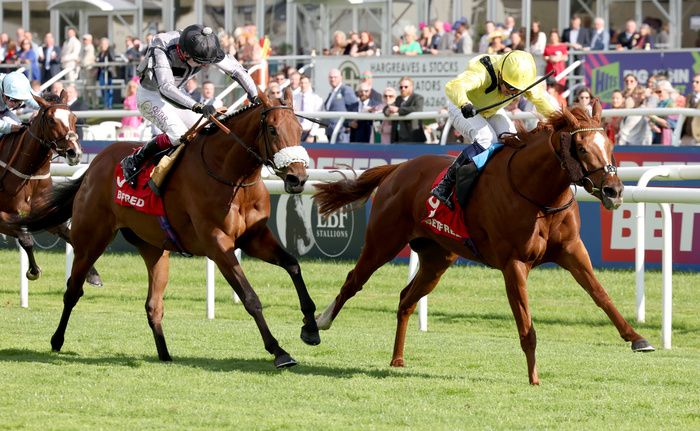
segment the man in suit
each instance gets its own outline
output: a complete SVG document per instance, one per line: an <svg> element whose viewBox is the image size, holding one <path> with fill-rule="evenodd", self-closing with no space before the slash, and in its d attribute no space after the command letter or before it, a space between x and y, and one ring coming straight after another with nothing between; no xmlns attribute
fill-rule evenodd
<svg viewBox="0 0 700 431"><path fill-rule="evenodd" d="M354 120L350 122L350 142L357 143L374 143L374 139L373 120ZM364 113L375 113L382 104L372 100L370 96L372 89L369 83L364 82L359 85L358 94L359 100L357 112Z"/></svg>
<svg viewBox="0 0 700 431"><path fill-rule="evenodd" d="M567 45L568 49L573 50L582 50L590 46L591 36L587 28L581 28L581 19L578 15L574 15L571 19L570 23L570 27L563 31L561 41Z"/></svg>
<svg viewBox="0 0 700 431"><path fill-rule="evenodd" d="M361 73L360 78L360 83L368 83L370 90L370 99L376 104L382 104L382 95L378 91L373 88L373 77L372 72L368 70Z"/></svg>
<svg viewBox="0 0 700 431"><path fill-rule="evenodd" d="M66 31L66 39L63 44L61 51L60 61L63 69L73 69L64 76L69 81L74 81L78 78L80 66L79 68L80 54L82 46L81 41L77 38L77 34L75 29L71 27Z"/></svg>
<svg viewBox="0 0 700 431"><path fill-rule="evenodd" d="M401 78L399 85L400 95L396 100L393 105L387 105L383 111L386 116L404 116L414 112L419 112L423 111L424 100L423 96L414 93L414 86L413 81L410 77L406 76ZM401 120L392 122L392 143L424 143L426 139L421 120Z"/></svg>
<svg viewBox="0 0 700 431"><path fill-rule="evenodd" d="M357 108L358 100L353 90L350 86L343 83L341 74L338 69L331 69L328 76L330 86L331 90L324 103L325 112L356 112ZM349 142L349 131L347 121L342 126L337 138L336 142L343 143ZM328 127L326 127L326 135L330 141L335 127L338 121L337 119L327 119Z"/></svg>
<svg viewBox="0 0 700 431"><path fill-rule="evenodd" d="M198 83L196 79L197 78L191 78L186 82L185 86L186 92L189 96L191 98L196 101L198 101L201 99L202 95L198 88Z"/></svg>
<svg viewBox="0 0 700 431"><path fill-rule="evenodd" d="M313 91L309 77L304 75L300 77L300 91L293 96L293 105L295 111L304 114L311 114L322 111L324 102L322 98ZM299 120L302 127L302 133L301 140L304 142L315 142L319 131L319 124L300 117Z"/></svg>
<svg viewBox="0 0 700 431"><path fill-rule="evenodd" d="M683 135L692 137L689 144L700 145L700 117L694 116L696 117L685 118ZM695 75L692 81L692 92L687 96L686 107L691 108L700 109L700 73ZM683 140L685 142L687 138Z"/></svg>
<svg viewBox="0 0 700 431"><path fill-rule="evenodd" d="M88 105L79 97L79 93L76 87L73 83L68 83L64 89L67 95L67 105L69 106L70 110L75 112L80 111L84 111L88 110ZM79 137L82 141L83 135L83 130L85 123L85 119L80 117L77 121L77 132Z"/></svg>
<svg viewBox="0 0 700 431"><path fill-rule="evenodd" d="M627 49L633 49L637 44L641 36L637 30L637 24L635 20L630 19L626 22L625 27L625 31L618 34L616 41L618 50Z"/></svg>
<svg viewBox="0 0 700 431"><path fill-rule="evenodd" d="M207 80L203 82L202 87L202 94L199 100L199 102L205 105L209 104L213 104L217 108L223 107L223 103L220 99L215 99L215 87L213 82Z"/></svg>
<svg viewBox="0 0 700 431"><path fill-rule="evenodd" d="M590 50L594 50L598 51L603 50L609 50L610 40L610 35L609 31L605 27L605 21L600 17L596 17L594 20L594 24L593 31L591 35Z"/></svg>
<svg viewBox="0 0 700 431"><path fill-rule="evenodd" d="M41 82L44 83L60 72L61 66L60 60L61 58L61 48L55 45L55 39L51 33L46 33L40 55L38 59L41 69Z"/></svg>

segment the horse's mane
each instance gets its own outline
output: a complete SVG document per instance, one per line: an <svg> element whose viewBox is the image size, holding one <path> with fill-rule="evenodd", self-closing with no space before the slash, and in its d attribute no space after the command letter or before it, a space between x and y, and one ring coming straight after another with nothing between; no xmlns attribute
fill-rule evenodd
<svg viewBox="0 0 700 431"><path fill-rule="evenodd" d="M516 133L511 135L505 135L502 139L505 146L520 147L532 141L535 136L543 132L552 133L568 127L578 128L582 122L589 122L591 118L586 109L580 106L576 106L570 109L563 107L561 111L556 111L549 115L546 121L540 122L534 129L527 131L520 122L516 123Z"/></svg>
<svg viewBox="0 0 700 431"><path fill-rule="evenodd" d="M247 104L236 110L230 113L218 118L224 125L231 119L253 110L258 107L261 106L261 102ZM199 133L205 135L210 135L214 133L219 130L218 126L214 123L210 123L200 130Z"/></svg>
<svg viewBox="0 0 700 431"><path fill-rule="evenodd" d="M55 94L55 93L49 91L45 91L41 96L43 99L51 104L57 104L61 102L61 100L60 96Z"/></svg>

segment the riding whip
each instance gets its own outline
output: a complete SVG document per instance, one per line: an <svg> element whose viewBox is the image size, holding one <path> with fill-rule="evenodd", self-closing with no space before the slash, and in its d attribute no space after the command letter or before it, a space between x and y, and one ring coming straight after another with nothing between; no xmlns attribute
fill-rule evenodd
<svg viewBox="0 0 700 431"><path fill-rule="evenodd" d="M526 88L518 93L507 98L501 101L482 108L476 110L476 115L482 112L493 108L503 104L512 100L520 96L541 82L545 80L554 74L554 71L550 71L549 73L537 80L531 84Z"/></svg>

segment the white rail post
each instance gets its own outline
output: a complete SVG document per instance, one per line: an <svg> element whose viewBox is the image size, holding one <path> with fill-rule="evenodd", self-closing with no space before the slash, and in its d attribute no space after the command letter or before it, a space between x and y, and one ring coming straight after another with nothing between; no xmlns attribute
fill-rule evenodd
<svg viewBox="0 0 700 431"><path fill-rule="evenodd" d="M666 203L659 204L663 213L663 235L662 258L662 331L661 338L664 349L671 349L672 327L672 254L673 250L672 243L672 218L670 205Z"/></svg>
<svg viewBox="0 0 700 431"><path fill-rule="evenodd" d="M66 242L66 251L65 274L65 281L67 282L70 277L74 258L74 252L73 248L71 244Z"/></svg>
<svg viewBox="0 0 700 431"><path fill-rule="evenodd" d="M212 320L215 318L215 266L214 262L210 259L206 257L206 313L207 319Z"/></svg>
<svg viewBox="0 0 700 431"><path fill-rule="evenodd" d="M28 279L26 278L26 274L29 268L28 256L24 250L21 246L19 246L20 258L20 306L23 308L28 308Z"/></svg>
<svg viewBox="0 0 700 431"><path fill-rule="evenodd" d="M646 232L645 225L645 203L637 202L636 227L635 271L636 277L636 292L637 322L645 322L645 284L644 279L645 271L644 267L645 261L645 236ZM663 166L657 166L651 168L642 174L637 184L638 188L646 187L649 182L655 177L660 176L670 176L670 168Z"/></svg>
<svg viewBox="0 0 700 431"><path fill-rule="evenodd" d="M419 330L424 332L427 331L428 319L428 309L427 311L428 300L427 295L419 299L418 305L418 318ZM409 261L409 271L407 283L411 283L416 275L419 268L419 259L417 253L411 250Z"/></svg>

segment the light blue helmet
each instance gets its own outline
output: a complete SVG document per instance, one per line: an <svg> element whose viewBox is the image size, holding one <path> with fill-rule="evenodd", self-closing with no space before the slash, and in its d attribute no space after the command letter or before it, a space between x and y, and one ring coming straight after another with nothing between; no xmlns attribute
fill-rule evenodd
<svg viewBox="0 0 700 431"><path fill-rule="evenodd" d="M4 95L13 99L25 101L32 99L33 95L30 82L26 76L23 73L14 71L7 74L3 77L1 89Z"/></svg>

